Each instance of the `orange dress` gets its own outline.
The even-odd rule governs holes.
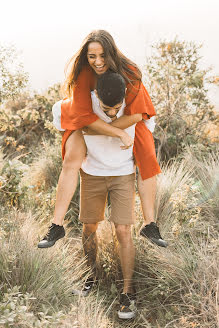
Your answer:
[[[96,121],[99,117],[92,111],[92,103],[90,93],[94,88],[94,81],[95,79],[93,71],[89,66],[85,66],[78,77],[76,85],[74,86],[72,99],[64,99],[61,106],[61,126],[65,131],[62,140],[62,154],[63,160],[65,153],[65,144],[72,131],[82,128]],[[133,151],[136,163],[139,168],[140,173],[143,180],[151,177],[161,172],[156,156],[154,142],[152,134],[147,128],[144,122],[140,121],[136,125]],[[138,113],[142,113],[145,119],[156,115],[155,110],[147,91],[142,83],[143,82],[136,82],[137,86],[135,88],[129,84],[127,85],[125,114],[130,115]]]

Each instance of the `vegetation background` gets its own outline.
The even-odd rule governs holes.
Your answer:
[[[42,94],[32,93],[27,88],[28,77],[17,57],[16,48],[0,46],[0,236],[0,327],[56,327],[93,328],[128,327],[132,328],[155,327],[160,328],[219,327],[218,298],[218,246],[219,188],[219,157],[218,144],[219,140],[218,115],[208,98],[208,88],[211,83],[219,86],[219,78],[211,75],[210,69],[203,70],[199,68],[199,45],[175,39],[171,41],[164,40],[152,46],[154,50],[145,67],[144,81],[157,111],[157,124],[154,136],[159,160],[162,167],[162,174],[158,176],[158,187],[156,203],[156,214],[162,235],[169,241],[168,249],[161,249],[139,238],[139,229],[142,223],[142,214],[137,189],[136,193],[136,211],[137,221],[132,230],[137,252],[136,265],[134,277],[138,295],[138,317],[133,321],[123,323],[117,319],[118,297],[120,290],[122,277],[117,254],[117,243],[113,229],[107,219],[99,228],[99,256],[98,261],[100,282],[96,290],[85,299],[72,297],[71,292],[73,286],[80,286],[88,273],[81,246],[81,225],[78,221],[79,186],[66,216],[67,237],[60,241],[51,249],[41,250],[37,249],[37,242],[47,229],[52,216],[55,201],[56,187],[61,168],[60,136],[52,125],[51,106],[61,98],[59,85],[54,85]],[[110,210],[109,206],[106,211],[106,219]]]

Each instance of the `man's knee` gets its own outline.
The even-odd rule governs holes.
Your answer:
[[[88,235],[93,233],[96,232],[98,225],[98,223],[90,224],[88,224],[84,223],[83,226],[83,233],[87,234]]]
[[[119,243],[121,243],[129,241],[131,238],[131,225],[124,225],[116,224],[115,227],[116,233]]]

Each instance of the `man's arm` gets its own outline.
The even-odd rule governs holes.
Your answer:
[[[89,125],[88,126],[88,131],[90,129],[96,132],[93,134],[97,134],[104,135],[115,137],[119,137],[124,145],[123,149],[130,147],[132,144],[133,146],[134,140],[122,129],[115,127],[105,122],[100,119],[99,119]]]
[[[100,119],[99,119],[87,126],[89,127],[86,132],[86,128],[85,126],[84,131],[88,134],[97,134],[111,136],[120,138],[123,144],[122,149],[124,149],[128,148],[133,145],[134,141],[126,132],[121,129],[118,128],[110,125]],[[62,136],[66,130],[61,128],[61,106],[62,100],[53,105],[52,111],[53,115],[53,122],[54,126],[58,129]],[[88,133],[89,129],[92,133]]]
[[[111,123],[109,124],[120,129],[125,129],[137,123],[142,120],[142,114],[138,113],[140,114],[126,115],[124,115],[117,119]]]
[[[111,123],[108,124],[112,126],[123,130],[137,123],[142,120],[142,114],[134,114],[132,115],[124,115],[121,117],[115,120]],[[91,124],[87,127],[83,129],[86,134],[93,135],[106,135],[106,134],[103,130],[103,134],[99,129],[94,129],[94,128],[93,124],[94,124],[98,121],[95,122]],[[110,134],[110,136],[114,136],[112,135]]]

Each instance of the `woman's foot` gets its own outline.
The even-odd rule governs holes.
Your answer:
[[[163,247],[167,247],[168,245],[168,243],[162,238],[160,234],[159,229],[155,222],[151,222],[151,223],[144,226],[140,231],[140,235],[144,237],[146,237],[152,242],[158,245],[159,246]]]
[[[52,224],[49,228],[47,233],[43,239],[38,243],[38,248],[48,248],[53,246],[56,242],[58,240],[64,237],[65,235],[65,230],[63,226],[55,225],[57,224],[52,223]]]

